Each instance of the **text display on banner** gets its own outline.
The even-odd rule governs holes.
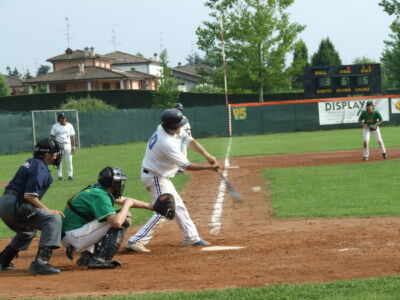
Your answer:
[[[321,102],[318,103],[319,115],[319,119],[320,125],[344,124],[345,123],[357,123],[360,115],[362,111],[366,109],[366,104],[368,100],[354,100],[352,101],[343,101]],[[387,98],[382,99],[376,99],[372,100],[375,106],[375,109],[380,112],[384,121],[389,121],[389,102]]]

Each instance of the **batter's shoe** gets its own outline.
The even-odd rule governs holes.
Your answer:
[[[383,159],[387,159],[388,157],[386,152],[384,153],[382,153]]]
[[[121,266],[121,263],[119,261],[115,260],[108,260],[101,258],[97,258],[99,257],[92,256],[89,261],[87,265],[88,268],[91,269],[113,269]]]
[[[208,242],[203,240],[200,240],[194,243],[189,244],[185,244],[185,246],[207,246],[211,244],[211,243]]]
[[[151,252],[151,250],[146,248],[141,242],[135,243],[128,242],[125,247],[125,249],[129,252]]]
[[[68,179],[69,181],[73,181],[74,180],[72,176],[69,176]]]
[[[364,156],[363,159],[364,161],[368,161],[368,157],[366,156]]]

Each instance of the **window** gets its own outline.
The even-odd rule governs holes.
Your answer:
[[[103,85],[103,89],[110,89],[110,83],[103,83],[102,87]]]

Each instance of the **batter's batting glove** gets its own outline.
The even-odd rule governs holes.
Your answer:
[[[168,193],[167,193],[160,195],[155,202],[153,206],[153,210],[163,216],[170,220],[173,220],[175,216],[175,201],[173,195]]]

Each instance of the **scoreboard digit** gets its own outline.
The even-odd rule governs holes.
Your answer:
[[[304,92],[307,98],[339,97],[343,97],[353,95],[369,95],[381,93],[381,77],[380,64],[358,64],[356,65],[322,66],[312,66],[304,68]]]

